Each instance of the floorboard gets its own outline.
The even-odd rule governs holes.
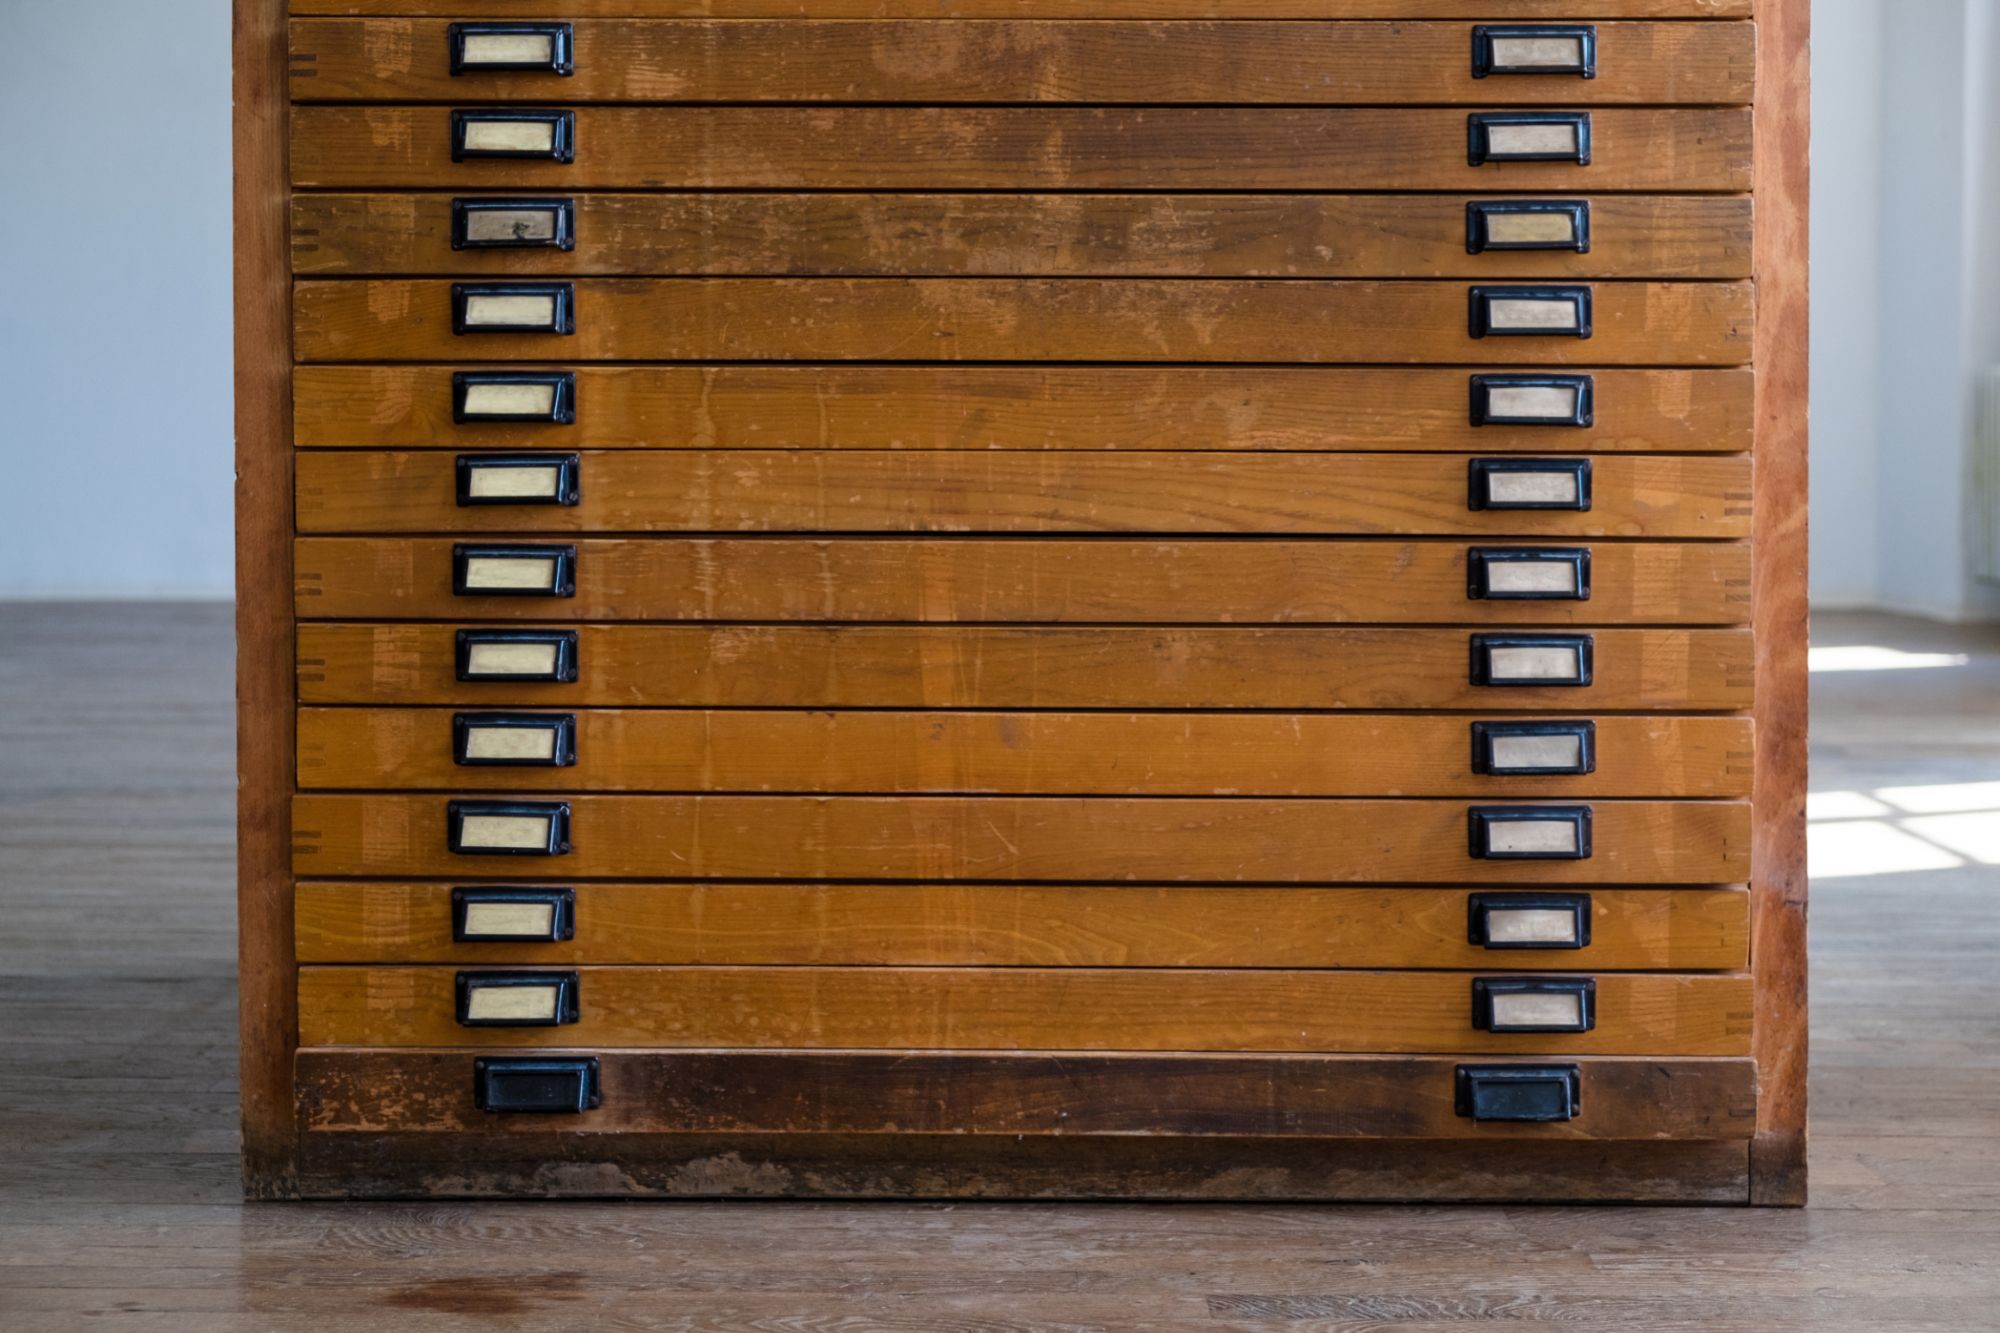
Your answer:
[[[1859,1329],[1954,1333],[2000,1325],[2000,839],[2000,633],[1876,617],[1822,617],[1815,688],[1813,1199],[1804,1212],[1705,1209],[721,1204],[255,1205],[238,1202],[235,1157],[230,613],[220,605],[0,605],[0,908],[0,1278],[0,1327],[11,1333],[286,1333],[291,1330],[956,1330],[1390,1330],[1437,1333],[1476,1321],[1559,1321],[1565,1329],[1752,1333]]]

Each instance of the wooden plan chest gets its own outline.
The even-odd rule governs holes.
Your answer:
[[[1801,1202],[1804,1196],[1805,0],[237,0],[241,739],[246,1181],[261,1197],[707,1195]]]

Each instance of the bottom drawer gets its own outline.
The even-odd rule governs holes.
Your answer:
[[[918,1134],[1452,1139],[1500,1137],[1685,1141],[1747,1139],[1755,1125],[1755,1068],[1749,1059],[1567,1059],[1495,1061],[1475,1056],[1441,1058],[1054,1054],[867,1053],[798,1051],[565,1052],[506,1055],[468,1051],[346,1052],[306,1050],[295,1067],[302,1122],[310,1131],[371,1133],[800,1134]]]

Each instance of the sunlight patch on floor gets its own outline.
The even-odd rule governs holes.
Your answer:
[[[1815,880],[1961,868],[1970,865],[2000,866],[2000,781],[1816,792],[1808,796],[1809,846],[1808,871]]]

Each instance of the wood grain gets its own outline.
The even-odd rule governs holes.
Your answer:
[[[419,280],[306,281],[294,289],[295,349],[299,361],[787,360],[1396,363],[1481,361],[1497,365],[1740,365],[1749,361],[1754,306],[1749,283],[1606,283],[1594,285],[1592,337],[1472,337],[1468,329],[1468,287],[1434,282],[1200,281],[1125,279],[772,279],[704,278],[576,281],[573,336],[509,333],[453,334],[451,283]]]
[[[1120,882],[1714,884],[1740,883],[1747,875],[1749,806],[1740,802],[1595,802],[1593,856],[1583,860],[1480,860],[1468,855],[1466,801],[953,797],[581,796],[571,798],[573,852],[559,857],[455,855],[446,849],[446,796],[312,794],[295,798],[293,868],[301,877],[465,875],[514,877],[1116,881]]]
[[[301,534],[654,532],[1167,533],[1564,537],[1737,538],[1749,535],[1750,459],[1741,457],[1599,457],[1592,466],[1593,507],[1584,511],[1469,510],[1467,457],[1430,455],[877,452],[863,451],[607,451],[582,454],[579,505],[458,506],[454,455],[440,451],[389,453],[305,452],[298,457],[296,521]]]
[[[1759,697],[1754,966],[1758,984],[1757,1054],[1763,1090],[1752,1156],[1754,1203],[1800,1206],[1806,1202],[1807,1062],[1808,1052],[1806,802],[1808,775],[1808,525],[1810,12],[1808,0],[1757,0],[1767,34],[1760,60],[1770,108],[1759,125],[1759,186],[1771,203],[1756,246],[1758,280],[1773,315],[1757,336],[1757,358],[1767,372],[1757,394],[1756,417],[1761,448],[1754,508],[1762,546],[1755,569],[1759,671],[1773,686]]]
[[[942,1050],[1221,1051],[1578,1055],[1741,1056],[1749,1051],[1749,978],[1735,975],[1613,974],[1597,977],[1597,1026],[1583,1034],[1498,1034],[1475,1031],[1470,1024],[1471,976],[1448,972],[1107,970],[1085,969],[649,968],[594,967],[580,970],[580,1022],[558,1029],[461,1027],[455,1022],[451,967],[301,967],[301,1042],[304,1047],[381,1046],[547,1047],[553,1038],[572,1046]]]
[[[1069,276],[1343,278],[1746,278],[1750,270],[1752,203],[1748,196],[1582,196],[1590,206],[1590,251],[1466,251],[1466,198],[1428,195],[1183,195],[560,194],[576,201],[575,249],[452,249],[451,195],[403,194],[302,194],[292,204],[293,271],[306,276],[538,275],[555,276]]]
[[[577,423],[569,428],[453,422],[449,366],[307,366],[296,369],[297,440],[301,447],[424,448],[769,448],[957,450],[1142,450],[1590,452],[1747,452],[1751,447],[1753,373],[1742,370],[1589,370],[1595,385],[1595,424],[1589,429],[1471,426],[1467,372],[1461,370],[1237,367],[813,366],[617,367],[577,366]]]
[[[306,708],[298,713],[299,784],[305,789],[699,792],[958,793],[1250,796],[1457,796],[1748,797],[1753,731],[1748,719],[1632,717],[1597,718],[1595,773],[1561,778],[1483,777],[1470,769],[1470,724],[1462,718],[1387,715],[959,713],[585,710],[574,714],[577,763],[563,768],[468,768],[453,764],[453,710]]]
[[[1080,21],[836,20],[717,21],[583,20],[573,23],[575,70],[572,76],[472,71],[454,78],[446,23],[440,20],[298,20],[291,25],[292,97],[300,101],[454,102],[462,100],[600,102],[1078,103],[1364,105],[1387,103],[1533,103],[1559,98],[1592,104],[1736,104],[1749,102],[1754,71],[1755,31],[1748,23],[1606,23],[1597,26],[1597,75],[1475,79],[1468,25],[1448,22],[1122,21],[1093,16]]]
[[[698,189],[1029,190],[1445,190],[1746,191],[1751,183],[1751,117],[1748,109],[1598,109],[1593,114],[1591,164],[1511,163],[1470,166],[1467,157],[1467,114],[1463,109],[997,108],[584,107],[577,110],[575,162],[451,161],[449,112],[443,107],[301,106],[293,112],[293,183],[310,188],[501,187]]]
[[[1750,707],[1753,680],[1751,635],[1739,630],[1595,630],[1595,680],[1584,688],[1487,688],[1469,684],[1469,631],[1458,629],[1050,628],[580,626],[578,682],[567,685],[460,683],[454,677],[454,626],[313,623],[298,629],[298,691],[303,703],[835,708],[1396,709],[1526,710],[1562,714],[1624,710],[1725,711]]]
[[[1747,896],[1734,889],[1591,889],[1591,939],[1582,950],[1493,952],[1467,942],[1467,891],[1460,888],[1355,889],[1034,885],[578,884],[574,940],[539,945],[455,943],[451,933],[450,883],[304,882],[297,889],[297,950],[302,961],[321,963],[468,963],[1058,967],[1503,968],[1513,971],[1740,970],[1748,958]]]
[[[1745,543],[1591,543],[1592,590],[1587,602],[1468,599],[1467,554],[1475,545],[1456,541],[980,539],[598,538],[530,545],[571,545],[578,551],[575,597],[453,595],[451,538],[315,537],[295,543],[296,614],[306,618],[379,619],[809,621],[827,622],[1256,624],[1411,623],[1727,625],[1747,621],[1750,552]]]
[[[1075,14],[1075,0],[565,0],[564,13],[580,16],[692,18],[1065,18]],[[1492,0],[1258,0],[1091,0],[1091,13],[1106,18],[1167,19],[1231,19],[1494,18]],[[1589,18],[1738,18],[1750,15],[1753,0],[1506,0],[1507,19],[1571,20]],[[492,18],[494,0],[292,0],[291,12],[297,15],[427,15]]]
[[[1238,1136],[1301,1139],[1729,1140],[1747,1138],[1755,1119],[1755,1069],[1749,1060],[1580,1060],[1579,1116],[1558,1124],[1473,1124],[1454,1109],[1455,1059],[1270,1056],[1160,1057],[1125,1055],[933,1055],[741,1051],[610,1055],[599,1058],[605,1106],[569,1123],[582,1134],[677,1133],[953,1134],[1059,1136],[1133,1135]],[[492,1116],[473,1107],[474,1054],[469,1052],[315,1051],[302,1052],[298,1072],[300,1116],[310,1132],[531,1134],[548,1132],[535,1116]]]
[[[240,795],[237,813],[237,890],[243,1191],[256,1197],[292,1191],[298,1140],[290,1076],[296,1021],[288,847],[294,760],[290,718],[293,694],[291,570],[293,468],[289,297],[286,253],[288,218],[285,32],[282,0],[235,0],[233,30],[234,261],[237,765]]]

